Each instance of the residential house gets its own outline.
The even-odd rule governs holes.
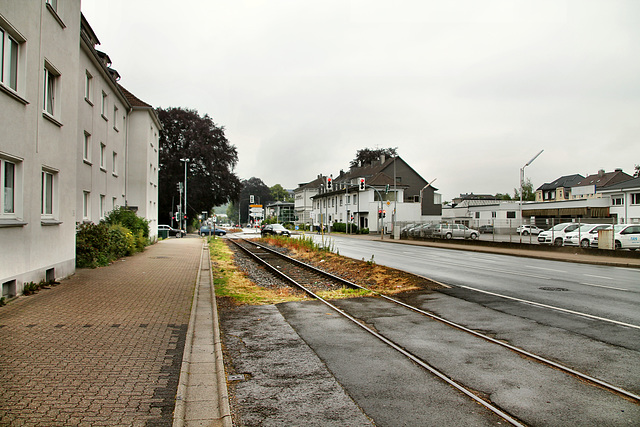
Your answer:
[[[601,191],[609,186],[626,181],[631,179],[632,177],[621,170],[616,168],[614,172],[606,172],[603,170],[599,170],[597,174],[590,175],[577,183],[571,190],[571,199],[590,199],[603,197]]]
[[[85,221],[97,222],[116,206],[138,206],[138,213],[153,222],[157,215],[157,144],[160,125],[150,105],[141,106],[129,99],[117,82],[119,74],[111,68],[108,56],[94,48],[100,42],[80,11],[80,0],[55,1],[45,0],[21,2],[0,0],[0,35],[2,39],[0,61],[0,166],[0,258],[0,282],[4,298],[21,294],[24,283],[63,278],[75,272],[75,240],[76,224]],[[141,158],[152,167],[143,171],[144,181],[137,178]]]
[[[340,171],[339,175],[332,179],[332,188],[327,188],[326,179],[322,184],[319,193],[311,197],[313,201],[312,218],[314,225],[353,222],[360,228],[367,228],[374,232],[390,232],[394,223],[400,221],[416,221],[429,218],[439,218],[442,212],[441,198],[437,191],[400,157],[387,158],[383,156],[377,160],[364,166],[351,168],[348,172]],[[364,188],[361,188],[360,179],[364,179]]]
[[[571,188],[578,185],[579,182],[586,178],[579,174],[574,174],[572,175],[567,175],[559,178],[550,183],[545,183],[536,190],[535,197],[535,202],[544,202],[568,200],[571,200]]]
[[[293,190],[294,196],[294,210],[297,220],[294,222],[299,225],[305,224],[312,225],[313,223],[312,212],[313,206],[313,202],[312,198],[320,192],[320,189],[324,182],[324,177],[320,174],[316,179],[307,183],[303,183]]]

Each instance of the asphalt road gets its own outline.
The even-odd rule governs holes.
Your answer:
[[[446,250],[421,246],[385,243],[373,240],[363,240],[332,236],[330,241],[332,246],[342,255],[377,263],[425,276],[458,289],[479,290],[573,312],[575,316],[585,315],[590,319],[621,326],[640,332],[640,271],[636,269],[580,264],[458,250]],[[320,236],[312,235],[319,242]]]

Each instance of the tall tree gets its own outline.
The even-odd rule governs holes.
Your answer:
[[[350,167],[356,167],[363,166],[367,164],[377,160],[383,155],[389,158],[397,155],[397,147],[393,148],[373,149],[365,148],[357,151],[356,156],[350,163]]]
[[[288,191],[283,188],[280,184],[275,184],[274,186],[270,187],[271,196],[273,200],[278,201],[293,202],[293,200]]]
[[[535,192],[533,189],[533,185],[528,177],[523,184],[522,189],[523,201],[535,201]],[[513,200],[519,200],[520,196],[519,189],[515,188],[514,191],[514,195]]]
[[[208,212],[213,206],[220,205],[237,198],[241,188],[240,180],[233,171],[238,159],[236,147],[229,143],[224,134],[224,128],[215,124],[210,116],[206,114],[201,117],[196,110],[178,108],[156,109],[163,128],[160,134],[158,215],[160,222],[169,223],[169,216],[179,202],[178,183],[184,181],[185,163],[180,159],[187,159],[187,217],[192,218],[204,211]]]
[[[240,212],[240,223],[247,223],[249,219],[249,214],[250,196],[254,196],[254,204],[258,204],[264,207],[275,199],[271,196],[271,191],[260,178],[253,177],[249,179],[241,181],[242,189],[239,194],[239,198],[233,201],[233,203],[228,209],[227,214],[235,222],[238,218],[238,212]]]

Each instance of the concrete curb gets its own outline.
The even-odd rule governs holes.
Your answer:
[[[201,425],[231,427],[232,423],[224,367],[212,270],[209,256],[208,243],[203,243],[200,262],[191,310],[175,404],[173,426],[177,427]]]

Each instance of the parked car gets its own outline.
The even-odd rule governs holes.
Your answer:
[[[440,224],[433,228],[432,236],[446,239],[459,238],[471,239],[473,240],[477,239],[479,235],[479,231],[469,228],[464,225],[460,224]]]
[[[222,229],[212,227],[212,226],[208,225],[204,225],[200,227],[199,234],[202,236],[207,236],[212,235],[221,236],[226,235],[226,231]]]
[[[481,225],[478,230],[480,233],[481,234],[485,233],[488,234],[493,234],[494,232],[494,226],[490,224],[486,225]]]
[[[534,225],[521,225],[517,227],[516,232],[517,234],[521,234],[524,236],[531,234],[532,235],[538,235],[542,232],[544,231],[544,230]]]
[[[597,247],[598,243],[598,230],[611,228],[611,225],[607,224],[584,224],[576,230],[566,234],[564,240],[564,246],[579,246],[583,248]]]
[[[163,231],[167,231],[169,237],[174,236],[177,238],[181,237],[185,234],[182,230],[173,228],[167,225],[158,225],[158,234],[162,234],[159,232]]]
[[[549,229],[538,234],[538,242],[541,244],[552,244],[555,246],[563,246],[565,234],[574,231],[579,227],[579,223],[560,223]]]
[[[628,249],[635,250],[640,249],[640,224],[619,224],[614,226],[614,236],[615,234],[614,243],[615,249]]]
[[[268,224],[263,226],[261,230],[261,234],[262,236],[269,235],[273,235],[290,236],[290,231],[286,229],[283,225],[279,224]]]

